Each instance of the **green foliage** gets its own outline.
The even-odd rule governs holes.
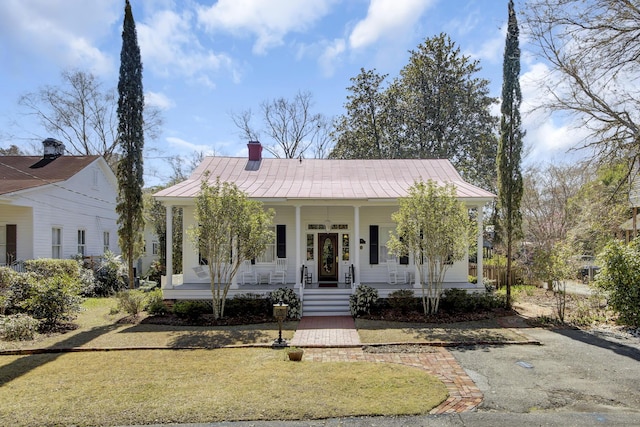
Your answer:
[[[122,45],[120,59],[120,69],[118,87],[119,94],[117,111],[118,121],[118,137],[122,154],[116,170],[119,192],[117,198],[116,211],[118,215],[118,228],[119,244],[122,250],[123,256],[128,265],[128,282],[130,289],[134,288],[133,264],[142,252],[143,244],[143,231],[144,227],[142,186],[143,187],[143,172],[144,120],[143,116],[144,104],[144,95],[142,81],[142,65],[135,24],[129,1],[127,0],[125,6],[125,14],[122,35]]]
[[[216,319],[224,316],[224,308],[227,294],[233,279],[244,261],[256,258],[263,253],[269,243],[273,241],[273,233],[270,229],[274,214],[271,210],[265,212],[262,203],[251,200],[234,184],[220,181],[218,177],[213,185],[209,184],[207,174],[201,180],[200,193],[196,198],[195,217],[197,224],[188,228],[188,237],[199,249],[200,254],[207,259],[213,300],[213,313]]]
[[[360,284],[356,289],[355,293],[350,296],[350,309],[352,316],[357,317],[362,314],[370,314],[372,307],[378,302],[378,291],[370,286]]]
[[[116,294],[116,298],[118,301],[118,305],[119,309],[130,315],[137,317],[143,310],[145,306],[146,302],[146,293],[142,291],[138,290],[129,290],[131,289],[121,291]]]
[[[248,294],[237,295],[226,302],[225,311],[226,316],[231,317],[235,316],[239,317],[257,315],[270,315],[272,312],[272,307],[271,300],[262,296],[262,295],[248,293]]]
[[[110,296],[126,288],[126,268],[119,255],[115,255],[113,252],[107,251],[104,255],[98,268],[95,273],[95,279],[94,296]]]
[[[413,290],[407,289],[402,289],[390,293],[388,296],[386,301],[390,308],[398,312],[402,312],[403,313],[416,311],[420,305],[420,301],[419,298],[415,297]]]
[[[153,281],[157,283],[161,283],[161,276],[165,274],[165,270],[164,266],[161,261],[157,260],[153,260],[146,274],[147,279]]]
[[[448,312],[467,313],[489,310],[506,307],[506,298],[504,294],[478,293],[469,293],[463,289],[449,289],[444,292],[444,296],[442,300],[442,308]]]
[[[6,316],[0,316],[0,335],[3,340],[10,341],[30,340],[34,339],[39,327],[40,322],[32,317],[22,313]]]
[[[162,291],[159,287],[148,292],[146,295],[144,310],[151,315],[163,315],[168,313],[168,308],[164,302]]]
[[[421,274],[423,305],[425,314],[437,312],[445,274],[453,262],[461,260],[466,256],[472,228],[468,213],[463,203],[457,200],[455,186],[448,184],[442,187],[430,180],[426,183],[418,182],[409,188],[409,195],[399,200],[400,210],[392,214],[392,218],[396,225],[396,234],[392,234],[388,244],[391,252],[399,256],[413,254]]]
[[[619,314],[618,322],[640,328],[640,239],[636,238],[629,245],[617,240],[610,242],[598,257],[598,262],[602,267],[594,282],[596,286],[605,291],[608,296],[609,306]]]
[[[270,293],[268,298],[270,302],[270,305],[277,304],[281,301],[285,304],[288,304],[288,309],[287,318],[292,319],[299,319],[301,316],[301,304],[300,300],[298,296],[294,290],[290,288],[280,288],[275,290]]]
[[[54,327],[64,321],[68,321],[74,319],[76,314],[81,310],[81,286],[78,280],[65,275],[58,274],[50,277],[35,276],[37,279],[31,282],[25,299],[18,303],[20,308],[24,309],[26,313],[37,319],[41,320],[41,326],[46,329]]]
[[[179,300],[174,303],[173,308],[173,313],[178,317],[183,319],[187,319],[191,321],[195,321],[199,319],[202,315],[209,313],[211,309],[209,304],[207,301],[199,300]]]

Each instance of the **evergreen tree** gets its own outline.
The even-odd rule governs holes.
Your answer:
[[[129,0],[126,0],[124,22],[122,36],[123,41],[121,53],[121,62],[118,89],[119,96],[117,112],[118,118],[118,137],[122,152],[122,158],[118,164],[117,171],[117,176],[119,188],[116,210],[119,216],[118,221],[119,244],[128,266],[129,286],[134,288],[134,274],[133,263],[140,255],[143,245],[143,231],[144,225],[142,188],[144,184],[143,179],[143,158],[142,154],[144,142],[143,127],[143,115],[144,99],[142,83],[142,65],[135,24]]]
[[[498,191],[498,238],[506,246],[507,304],[511,304],[512,261],[515,243],[522,233],[522,216],[520,210],[520,205],[523,193],[523,183],[521,169],[521,155],[524,133],[521,129],[521,119],[519,110],[522,99],[519,81],[520,67],[519,32],[513,1],[510,0],[508,6],[508,26],[503,63],[503,75],[501,116],[501,131],[497,157]]]

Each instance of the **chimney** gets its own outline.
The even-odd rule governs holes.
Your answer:
[[[44,154],[44,159],[52,160],[58,158],[64,154],[65,147],[63,143],[55,139],[51,138],[47,138],[42,142],[43,146]]]
[[[247,145],[248,149],[248,157],[249,161],[261,161],[262,157],[262,146],[260,142],[258,141],[250,141]]]

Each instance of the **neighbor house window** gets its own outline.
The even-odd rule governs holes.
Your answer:
[[[60,259],[62,256],[62,241],[61,237],[62,233],[62,229],[54,227],[52,230],[52,258],[56,259]]]
[[[159,253],[159,242],[155,241],[153,242],[152,243],[152,255],[158,255]]]
[[[86,234],[85,230],[81,229],[80,228],[77,232],[77,253],[83,256],[85,255],[86,243]]]
[[[104,231],[103,234],[103,251],[106,252],[110,250],[110,232],[108,231]]]

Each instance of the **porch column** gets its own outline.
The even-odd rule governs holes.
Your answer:
[[[482,206],[477,206],[477,225],[478,229],[477,244],[477,282],[478,286],[483,286],[483,217],[482,219],[483,211]]]
[[[169,289],[173,289],[172,277],[173,275],[172,263],[173,253],[172,254],[173,246],[173,232],[172,228],[173,216],[173,205],[166,205],[166,267],[165,271],[166,275],[165,288]]]
[[[301,206],[296,204],[295,209],[295,226],[296,230],[295,235],[296,248],[295,255],[295,265],[294,274],[295,282],[294,280],[295,287],[300,286],[300,269],[302,264],[301,247]]]
[[[354,254],[353,257],[353,261],[355,269],[355,277],[353,281],[353,286],[358,286],[360,282],[361,269],[360,266],[360,223],[359,206],[354,206],[354,241],[355,251],[350,252]]]

